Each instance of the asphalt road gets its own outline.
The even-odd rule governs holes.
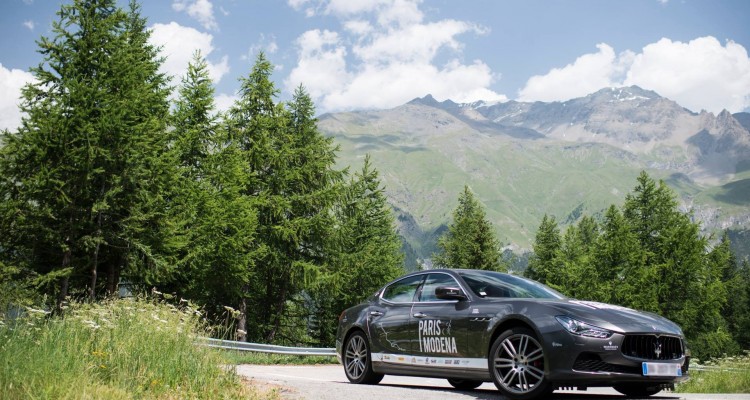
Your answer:
[[[236,370],[238,374],[247,378],[256,384],[280,388],[283,399],[358,400],[392,399],[409,400],[430,400],[434,399],[449,400],[504,400],[492,383],[486,383],[473,391],[459,391],[453,388],[443,379],[386,376],[379,385],[355,385],[348,382],[340,365],[306,366],[239,365]],[[609,388],[592,388],[585,392],[573,391],[556,391],[551,399],[570,400],[574,399],[589,400],[623,400],[628,398]],[[648,399],[691,400],[750,400],[750,394],[679,394],[668,392],[662,392]]]

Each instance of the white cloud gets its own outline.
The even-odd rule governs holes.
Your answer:
[[[561,101],[585,95],[605,87],[611,87],[635,85],[654,91],[694,111],[707,110],[718,114],[723,108],[735,113],[750,106],[750,59],[745,48],[730,40],[724,46],[716,39],[710,36],[695,39],[687,43],[665,39],[645,46],[640,53],[625,51],[616,56],[610,45],[598,44],[599,52],[582,55],[573,63],[561,68],[552,69],[548,74],[531,77],[519,92],[519,101]]]
[[[278,50],[278,45],[276,41],[276,37],[273,35],[266,36],[265,34],[261,33],[257,42],[250,46],[248,52],[240,57],[243,60],[247,60],[254,59],[258,53],[258,52],[263,51],[267,54],[275,54]]]
[[[296,42],[300,50],[300,54],[297,66],[291,72],[285,82],[288,90],[293,91],[301,82],[313,98],[325,98],[334,93],[342,91],[351,79],[347,71],[345,58],[347,53],[346,49],[336,32],[328,31],[313,30],[303,33]]]
[[[221,112],[225,112],[229,110],[234,103],[239,99],[239,96],[235,95],[222,94],[218,94],[214,99],[217,110]]]
[[[374,13],[377,21],[379,25],[384,26],[394,25],[399,26],[403,26],[420,23],[423,19],[423,14],[419,9],[420,0],[330,0],[324,11],[328,14],[332,14],[345,19],[356,15]]]
[[[8,129],[12,130],[20,126],[22,115],[19,108],[22,87],[28,83],[34,81],[33,75],[27,72],[17,69],[7,69],[0,64],[0,130],[4,129]]]
[[[599,52],[586,54],[577,58],[573,63],[561,68],[555,68],[546,74],[533,76],[527,81],[526,85],[519,93],[519,101],[559,101],[584,96],[605,87],[619,86],[616,80],[622,76],[621,60],[632,59],[632,54],[627,52],[622,54],[619,58],[615,55],[614,49],[609,45],[602,43],[597,45]]]
[[[402,61],[411,61],[421,63],[429,63],[435,58],[439,50],[446,48],[456,51],[461,50],[461,44],[454,38],[460,34],[473,30],[478,34],[480,30],[468,23],[452,20],[444,20],[435,23],[411,25],[402,29],[375,36],[372,41],[366,44],[354,46],[353,52],[361,59],[367,63],[388,62],[395,60]]]
[[[694,111],[703,109],[717,113],[724,109],[734,112],[739,112],[750,106],[750,59],[745,48],[739,44],[729,41],[724,46],[714,37],[701,37],[685,43],[664,39],[644,47],[641,53],[636,55],[624,81],[624,85],[636,85],[653,90],[662,95],[669,98]]]
[[[186,11],[190,17],[196,19],[205,29],[212,30],[218,30],[218,25],[214,16],[213,5],[210,0],[175,0],[172,4],[172,8],[176,11],[181,12]]]
[[[291,91],[302,82],[323,111],[360,108],[381,108],[394,107],[414,98],[430,94],[441,100],[448,99],[459,101],[494,100],[499,102],[508,98],[493,91],[489,88],[497,77],[483,61],[477,60],[467,63],[461,60],[462,43],[457,37],[464,33],[485,34],[488,30],[475,24],[447,19],[434,22],[422,22],[424,17],[418,6],[422,1],[404,0],[332,0],[328,2],[317,0],[292,0],[289,4],[300,10],[323,10],[324,14],[336,16],[341,20],[343,30],[339,32],[327,30],[310,30],[297,38],[298,61],[285,81],[286,88]],[[436,64],[438,57],[449,60],[441,65]]]
[[[371,24],[367,21],[363,20],[351,20],[344,23],[344,28],[348,31],[356,35],[360,36],[364,36],[372,32],[373,28]]]
[[[162,54],[166,59],[162,67],[162,71],[178,79],[184,75],[195,51],[199,50],[204,58],[208,59],[214,48],[212,44],[213,38],[211,34],[200,32],[193,28],[181,26],[175,22],[167,24],[156,24],[152,25],[151,43],[162,48]],[[227,56],[223,56],[220,61],[216,62],[207,61],[209,74],[213,82],[219,82],[222,77],[229,72],[229,62]]]
[[[30,30],[31,31],[33,31],[36,25],[36,23],[32,20],[28,20],[23,22],[23,26]]]

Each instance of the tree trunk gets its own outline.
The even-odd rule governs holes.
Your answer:
[[[93,303],[95,300],[96,294],[97,274],[98,258],[99,248],[99,244],[97,243],[95,250],[93,262],[90,273],[91,273],[91,278],[89,290],[89,300]]]
[[[287,285],[283,285],[281,289],[281,293],[279,295],[279,302],[277,303],[276,312],[274,315],[274,319],[275,319],[273,327],[267,335],[266,340],[267,343],[272,343],[279,329],[281,322],[285,309],[287,290]]]
[[[91,270],[91,278],[89,292],[89,301],[94,302],[96,298],[96,288],[98,276],[98,257],[100,249],[102,232],[102,212],[97,212],[97,225],[96,238],[97,242],[95,247],[93,263]],[[101,191],[101,196],[104,196],[104,183],[102,183]]]
[[[68,295],[69,283],[69,277],[65,276],[62,280],[60,286],[60,293],[59,291],[56,307],[58,313],[63,315],[63,303],[65,302]],[[71,261],[71,252],[69,248],[63,253],[62,270],[68,267]]]

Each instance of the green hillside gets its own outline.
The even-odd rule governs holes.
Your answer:
[[[381,173],[390,201],[400,214],[401,233],[421,257],[430,257],[437,232],[448,222],[459,192],[465,184],[469,185],[486,207],[488,217],[495,224],[500,241],[518,251],[530,249],[537,228],[544,214],[553,215],[562,223],[574,222],[583,214],[596,215],[612,204],[620,205],[634,186],[639,172],[645,170],[656,179],[664,179],[680,196],[685,203],[697,209],[699,214],[715,219],[727,215],[745,215],[750,201],[750,172],[744,171],[745,177],[721,186],[704,188],[677,172],[663,167],[658,154],[671,153],[669,148],[658,149],[642,156],[602,143],[564,142],[548,139],[518,139],[511,136],[478,131],[435,108],[427,119],[413,118],[415,111],[424,111],[408,105],[387,111],[337,114],[321,117],[320,128],[340,143],[339,164],[357,168],[367,153],[371,154],[373,162]],[[426,125],[428,121],[438,121],[432,126]]]

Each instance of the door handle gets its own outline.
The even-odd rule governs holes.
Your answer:
[[[418,312],[412,315],[415,317],[418,318],[423,318],[427,317],[427,315],[421,312]]]
[[[371,311],[369,314],[370,316],[375,317],[379,317],[383,315],[383,313],[378,311]]]

